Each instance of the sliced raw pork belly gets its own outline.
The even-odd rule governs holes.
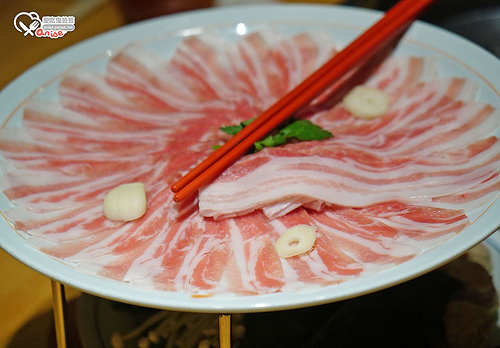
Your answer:
[[[359,120],[348,114],[342,104],[313,116],[313,121],[331,131],[335,137],[324,141],[292,144],[279,148],[270,148],[240,159],[213,182],[199,192],[201,215],[217,218],[229,217],[262,209],[269,218],[279,217],[300,206],[319,210],[325,205],[363,207],[390,201],[398,201],[425,206],[434,206],[436,201],[455,201],[455,208],[463,208],[466,200],[447,200],[451,196],[473,197],[477,191],[497,191],[499,187],[500,143],[491,133],[500,124],[500,113],[489,105],[472,100],[475,96],[475,87],[473,83],[458,78],[438,79],[425,83],[419,82],[419,74],[413,73],[414,81],[398,77],[401,64],[392,59],[379,69],[382,71],[366,84],[395,93],[390,110],[377,120]],[[482,200],[473,200],[471,208],[481,206]]]
[[[199,195],[177,205],[169,186],[212,151],[212,146],[228,140],[218,127],[253,118],[312,72],[336,51],[334,43],[325,35],[303,33],[287,38],[272,30],[262,30],[233,43],[212,32],[186,38],[167,61],[138,46],[130,46],[112,58],[105,74],[79,69],[70,72],[60,84],[58,101],[31,100],[25,107],[21,128],[0,129],[0,150],[3,158],[0,188],[13,204],[4,214],[31,245],[86,272],[127,282],[144,288],[202,294],[226,293],[257,294],[333,284],[391,267],[412,258],[454,236],[469,224],[463,202],[476,204],[498,190],[498,141],[488,133],[498,127],[498,111],[474,100],[474,85],[461,79],[436,80],[437,65],[431,60],[414,57],[391,58],[377,70],[368,83],[388,91],[393,100],[389,114],[370,122],[355,119],[339,105],[310,115],[310,120],[335,133],[332,140],[287,145],[244,157]],[[101,207],[106,193],[118,184],[137,181],[145,183],[148,205],[145,216],[125,224],[104,219]],[[279,257],[273,243],[289,226],[308,224],[316,226],[318,238],[311,252],[285,259]]]

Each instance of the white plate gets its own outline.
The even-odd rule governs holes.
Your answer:
[[[311,5],[257,5],[224,7],[187,13],[150,20],[125,27],[91,39],[61,52],[42,62],[19,77],[0,94],[0,121],[18,122],[22,112],[23,103],[36,95],[42,98],[51,97],[55,91],[54,86],[62,73],[76,65],[95,66],[98,70],[109,57],[121,48],[133,41],[149,42],[159,36],[177,38],[215,28],[221,30],[228,35],[237,35],[237,29],[246,28],[250,30],[271,24],[284,30],[301,31],[311,27],[320,27],[333,33],[335,42],[345,44],[359,34],[361,30],[379,18],[380,12],[335,6]],[[18,234],[3,218],[1,222],[0,246],[20,261],[49,277],[92,294],[128,303],[159,308],[204,312],[256,312],[308,306],[336,301],[372,292],[407,280],[439,267],[485,239],[500,226],[500,202],[498,198],[486,209],[473,215],[471,226],[446,243],[414,259],[384,272],[356,279],[337,285],[297,292],[286,292],[263,295],[241,296],[232,295],[194,298],[188,294],[147,290],[134,287],[128,284],[87,274],[77,270],[65,263],[26,246],[22,235]],[[415,22],[397,49],[397,54],[433,56],[439,58],[443,76],[461,76],[479,81],[481,86],[479,98],[500,109],[500,61],[477,46],[459,37],[432,26]],[[0,202],[0,210],[9,207],[9,203],[4,197]]]

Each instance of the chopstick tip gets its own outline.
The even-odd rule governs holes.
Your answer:
[[[176,203],[180,203],[195,193],[197,191],[190,190],[189,187],[187,188],[183,188],[176,192],[173,197],[173,201]]]
[[[179,183],[174,183],[170,188],[173,193],[177,193],[181,188],[178,184]]]
[[[181,197],[179,197],[176,193],[173,198],[173,201],[176,203],[180,203],[182,201]]]

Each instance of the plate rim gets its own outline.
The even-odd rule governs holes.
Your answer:
[[[427,263],[419,272],[412,269],[416,261],[412,260],[384,272],[392,276],[395,268],[406,271],[405,276],[395,276],[391,282],[381,281],[379,273],[347,281],[343,284],[331,285],[341,289],[340,296],[333,298],[316,289],[300,292],[300,297],[309,296],[309,300],[297,299],[293,300],[281,299],[279,294],[240,296],[231,296],[230,303],[219,296],[193,299],[189,294],[168,292],[169,300],[165,300],[165,292],[135,288],[121,282],[84,273],[80,270],[76,270],[83,278],[73,276],[75,270],[65,263],[39,251],[20,244],[21,237],[12,233],[0,239],[0,247],[15,258],[37,271],[64,284],[77,288],[87,293],[121,302],[147,307],[202,312],[257,312],[296,308],[323,304],[355,297],[395,285],[428,272],[452,260],[439,251],[439,247],[427,252]],[[95,56],[94,50],[104,45],[108,46],[107,50],[116,50],[131,42],[135,42],[151,29],[162,26],[163,31],[193,28],[192,22],[207,23],[210,16],[233,16],[229,24],[259,13],[265,8],[266,17],[279,16],[285,18],[292,13],[301,13],[305,10],[320,12],[334,13],[338,16],[353,15],[374,21],[382,15],[381,11],[343,6],[327,6],[319,4],[255,4],[253,5],[239,5],[206,9],[155,18],[119,28],[83,41],[58,52],[29,69],[4,88],[0,93],[0,104],[20,98],[16,94],[33,77],[42,78],[57,65],[59,69],[65,71],[75,66],[69,59],[61,66],[60,61],[69,56],[77,54],[79,58],[86,59]],[[445,30],[424,22],[417,21],[407,34],[408,39],[422,40],[427,34],[437,32],[441,36],[460,44],[462,49],[471,48],[480,52],[481,60],[496,62],[495,71],[500,72],[500,62],[490,53],[466,39]],[[464,243],[460,237],[464,231],[445,244],[453,247],[455,259],[471,247],[480,243],[499,228],[499,223],[495,221],[493,212],[500,204],[498,197],[479,220],[474,221],[487,231]],[[33,252],[42,257],[45,264],[39,265],[31,256]],[[2,212],[1,230],[9,224]],[[494,86],[500,100],[500,82]],[[132,289],[132,294],[119,294],[124,288],[128,291]],[[86,281],[89,276],[92,280],[92,286]],[[372,284],[369,288],[365,287],[368,281]],[[5,119],[0,114],[0,122]],[[439,49],[448,50],[448,46]],[[422,262],[420,255],[417,259]]]

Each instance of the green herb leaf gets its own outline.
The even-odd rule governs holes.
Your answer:
[[[296,139],[301,141],[322,140],[330,138],[334,135],[327,131],[307,120],[295,120],[280,130],[277,134],[271,135],[264,139],[255,143],[255,149],[258,151],[265,147],[274,147],[285,144],[291,140]]]
[[[325,130],[318,126],[307,120],[296,120],[291,123],[278,132],[282,134],[288,138],[296,138],[302,141],[318,140],[322,140],[330,138],[333,136],[329,131]]]
[[[252,119],[246,120],[237,125],[233,125],[220,127],[220,130],[227,134],[231,135],[235,135],[236,134],[240,131],[246,126],[252,122],[255,118],[250,118]]]
[[[254,143],[255,150],[258,151],[262,150],[265,147],[274,147],[285,144],[287,142],[288,138],[284,135],[280,133],[277,133],[277,134],[269,136],[260,141]]]
[[[330,138],[333,136],[329,131],[325,130],[318,126],[307,120],[294,120],[276,133],[277,134],[270,135],[262,140],[255,143],[254,142],[255,152],[262,150],[265,147],[274,147],[282,145],[292,140],[306,141],[315,140],[322,140]],[[230,135],[235,135],[256,118],[253,118],[242,122],[238,125],[220,127],[220,130]]]

